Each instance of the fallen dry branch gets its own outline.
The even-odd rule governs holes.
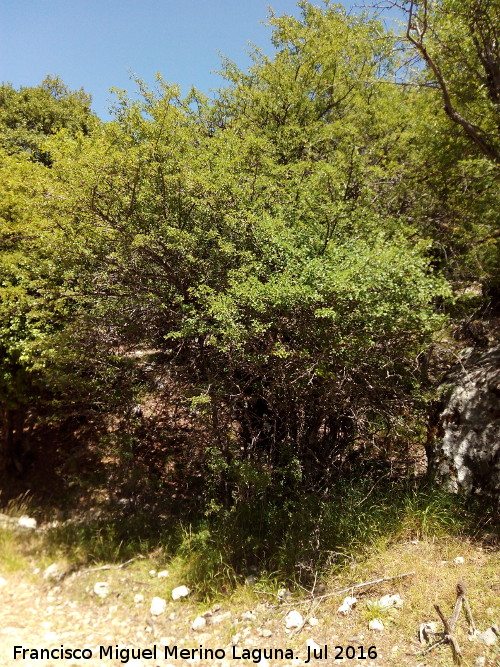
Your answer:
[[[385,582],[407,577],[417,574],[413,571],[411,572],[402,574],[389,577],[381,578],[374,580],[357,584],[352,585],[346,588],[340,589],[335,590],[330,593],[322,595],[317,597],[316,600],[322,600],[330,597],[357,589]]]
[[[105,565],[92,568],[88,568],[83,570],[78,571],[75,575],[85,574],[94,572],[107,570],[120,569],[124,567],[134,561],[139,559],[146,558],[142,554],[132,558],[128,560],[123,563],[116,565]]]
[[[336,590],[326,594],[314,597],[314,602],[320,602],[327,598],[357,589],[381,583],[415,575],[416,574],[413,570],[412,572],[396,575],[389,577],[381,578],[371,581],[354,584],[346,588]],[[309,604],[311,600],[302,600],[304,601],[299,601],[287,603],[282,603],[286,606],[294,606],[302,604]],[[271,592],[255,590],[256,593],[275,597],[279,599],[279,596]]]
[[[423,652],[424,655],[428,653],[441,644],[450,644],[453,656],[454,663],[458,665],[462,665],[462,655],[461,650],[455,635],[455,628],[462,609],[463,607],[468,624],[470,635],[474,635],[476,630],[469,604],[466,595],[466,585],[464,581],[459,581],[456,588],[457,597],[452,615],[449,620],[445,616],[437,604],[434,607],[440,618],[444,627],[444,632],[442,638]]]

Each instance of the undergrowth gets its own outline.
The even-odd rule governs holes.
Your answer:
[[[283,498],[256,496],[253,502],[235,502],[231,507],[221,508],[212,503],[205,515],[184,524],[175,516],[145,508],[114,507],[96,517],[59,523],[45,531],[33,549],[41,549],[51,558],[63,557],[76,567],[90,563],[122,562],[139,555],[157,555],[162,562],[169,560],[169,568],[204,597],[212,597],[228,592],[251,575],[270,583],[309,586],[314,578],[329,577],[345,568],[400,541],[473,534],[479,529],[478,516],[484,525],[488,520],[483,507],[476,511],[470,502],[422,482],[403,480],[388,480],[375,486],[371,477],[358,475],[351,478],[345,477],[327,492]],[[9,549],[7,532],[0,534],[2,561],[7,567],[14,567],[13,549]],[[19,507],[10,506],[11,514],[30,513],[26,497]]]

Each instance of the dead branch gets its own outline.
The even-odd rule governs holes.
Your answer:
[[[132,562],[136,560],[146,558],[142,554],[132,558],[128,560],[123,563],[116,565],[105,565],[97,567],[81,570],[76,573],[75,572],[75,576],[94,572],[107,570],[120,569],[124,567]]]
[[[343,589],[338,589],[330,593],[317,597],[316,600],[322,600],[342,593],[349,592],[353,590],[381,583],[411,576],[413,576],[417,573],[413,571],[411,572],[397,575],[390,577],[382,578],[374,580],[353,585]]]
[[[424,651],[423,655],[428,653],[441,644],[450,644],[453,656],[454,663],[458,665],[462,665],[462,654],[455,635],[455,629],[460,613],[463,607],[469,626],[469,634],[475,634],[476,630],[468,601],[466,595],[466,582],[459,581],[456,588],[457,597],[452,615],[449,620],[445,616],[437,604],[434,607],[440,618],[444,627],[444,636],[437,642]]]

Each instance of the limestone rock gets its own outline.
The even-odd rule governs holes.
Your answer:
[[[18,520],[18,525],[23,528],[30,529],[36,529],[37,527],[37,523],[36,519],[23,515]]]
[[[110,590],[109,589],[109,584],[106,582],[96,582],[93,589],[94,594],[101,598],[101,599],[105,599],[109,594]]]
[[[189,596],[190,592],[191,592],[190,589],[183,585],[173,589],[171,595],[173,600],[178,600],[185,597]]]
[[[162,598],[154,596],[152,600],[150,608],[150,614],[153,616],[158,616],[164,613],[166,609],[167,605],[166,601]]]
[[[343,602],[337,611],[342,614],[345,615],[349,614],[354,606],[356,605],[357,601],[358,600],[354,597],[348,596],[344,598]]]
[[[384,630],[384,626],[381,620],[379,619],[372,619],[369,623],[369,629],[375,631],[382,631]]]
[[[59,581],[63,577],[67,570],[66,566],[62,563],[55,562],[50,565],[44,570],[43,574],[43,578],[46,580]]]
[[[441,399],[430,422],[430,436],[427,451],[430,475],[449,491],[483,495],[498,499],[500,492],[500,345],[484,350],[468,350],[447,375],[440,389]]]
[[[228,611],[212,618],[212,623],[214,624],[218,624],[223,622],[231,618],[232,614],[230,611]]]
[[[242,620],[255,621],[257,620],[257,616],[251,611],[247,611],[242,614]]]
[[[157,578],[167,578],[169,575],[169,571],[167,570],[163,570],[157,573]]]
[[[304,620],[302,616],[298,611],[292,609],[287,615],[285,620],[285,624],[287,629],[294,629],[302,626]]]
[[[387,610],[394,609],[400,609],[403,605],[403,600],[399,594],[389,595],[391,594],[383,596],[378,603],[380,607]]]
[[[191,627],[192,629],[193,630],[198,632],[206,627],[207,623],[206,619],[202,616],[197,616],[194,620]]]
[[[478,637],[478,641],[488,646],[494,646],[497,641],[497,637],[495,632],[492,627],[479,634]]]
[[[308,648],[312,651],[317,651],[321,650],[320,646],[312,639],[311,638],[306,640],[306,648]]]

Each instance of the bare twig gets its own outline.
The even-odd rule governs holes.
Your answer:
[[[453,634],[453,630],[438,605],[434,605],[436,611],[440,617],[445,629],[445,635],[444,640],[450,643],[452,650],[453,655],[453,659],[456,664],[460,665],[462,661],[462,656],[460,648],[456,639]]]
[[[120,569],[124,567],[132,562],[136,560],[146,558],[142,554],[132,558],[128,560],[123,563],[116,565],[105,565],[97,567],[81,570],[75,574],[76,576],[93,572],[108,570]]]
[[[407,577],[413,576],[417,573],[413,571],[411,572],[397,575],[390,577],[382,578],[374,580],[353,585],[343,589],[338,589],[330,593],[317,597],[316,600],[321,600],[343,593],[351,591],[357,589],[384,582]]]

